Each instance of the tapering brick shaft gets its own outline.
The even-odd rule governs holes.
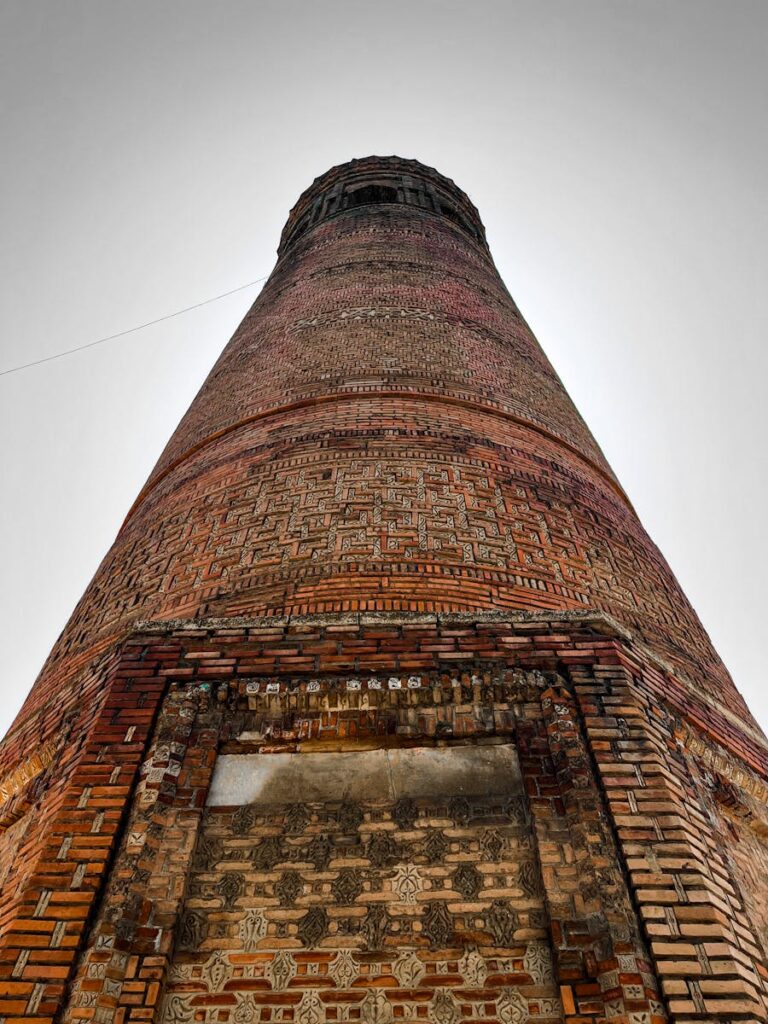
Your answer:
[[[495,270],[477,210],[453,182],[415,161],[372,157],[335,168],[316,180],[289,215],[272,274],[173,436],[51,656],[0,752],[0,876],[7,894],[0,925],[0,1017],[107,1021],[324,1022],[592,1020],[766,1020],[765,972],[768,758],[763,738],[669,568],[650,538]]]

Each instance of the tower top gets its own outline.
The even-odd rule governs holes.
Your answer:
[[[338,215],[364,207],[369,215],[370,208],[398,205],[415,207],[420,213],[445,218],[452,222],[487,252],[488,250],[484,227],[477,209],[465,193],[450,179],[418,161],[394,156],[369,156],[338,165],[316,178],[310,187],[302,194],[290,213],[281,237],[277,256],[282,257],[287,249],[310,229]]]

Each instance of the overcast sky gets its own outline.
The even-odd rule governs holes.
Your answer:
[[[478,205],[501,274],[695,607],[759,721],[768,726],[765,662],[766,604],[766,416],[768,3],[735,0],[463,2],[296,2],[0,0],[0,246],[0,370],[50,355],[172,312],[270,273],[282,224],[300,192],[328,166],[373,153],[417,158],[454,179]],[[0,378],[0,567],[0,735],[7,727],[173,429],[258,290],[258,286],[193,312],[68,358]]]

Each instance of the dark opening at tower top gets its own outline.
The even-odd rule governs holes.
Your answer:
[[[316,179],[302,195],[291,213],[282,235],[279,254],[310,229],[334,216],[366,206],[408,206],[429,214],[449,219],[478,244],[486,246],[485,233],[478,211],[465,194],[455,183],[432,168],[413,160],[405,160],[398,157],[369,157],[334,167]]]

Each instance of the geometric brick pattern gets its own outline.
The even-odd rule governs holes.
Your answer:
[[[75,663],[89,660],[141,617],[370,611],[594,608],[615,616],[678,669],[681,677],[748,720],[749,714],[663,558],[641,527],[621,488],[492,265],[477,211],[455,185],[421,164],[393,159],[359,161],[328,173],[310,188],[289,217],[275,270],[185,416],[57,645],[21,715],[18,726],[67,686]]]
[[[768,1019],[765,952],[759,923],[767,914],[764,888],[744,894],[744,866],[764,856],[761,809],[747,789],[707,773],[700,756],[687,753],[677,707],[664,700],[669,678],[631,639],[589,616],[411,616],[321,616],[288,623],[268,619],[146,626],[110,657],[104,704],[75,775],[69,776],[49,844],[30,867],[18,921],[2,935],[3,1011],[11,1019],[121,1020],[217,1020],[351,1019],[466,1019],[583,1021],[608,1017],[627,1021]],[[283,757],[292,752],[430,748],[481,743],[513,744],[524,785],[515,799],[441,799],[277,802],[269,807],[209,804],[211,782],[218,759]],[[727,852],[713,824],[728,814],[736,825]],[[744,777],[754,770],[737,751],[719,748]]]
[[[371,158],[331,170],[302,195],[284,230],[275,270],[174,435],[0,748],[0,1021],[225,1024],[625,1022],[768,1021],[768,748],[664,560],[647,534],[495,271],[476,209],[452,182],[411,160]]]
[[[447,797],[400,806],[367,800],[301,804],[301,820],[295,821],[295,805],[211,810],[198,845],[199,862],[192,867],[180,930],[180,948],[171,967],[164,1020],[190,1018],[218,1020],[223,1009],[246,1014],[250,1005],[258,1007],[260,1020],[279,1020],[286,1006],[299,1013],[315,995],[317,1013],[322,1019],[346,1019],[378,1013],[396,1018],[481,1019],[490,1004],[500,1016],[524,1013],[541,1020],[562,1020],[543,907],[543,891],[530,841],[526,811],[521,801],[478,796],[470,801]]]

